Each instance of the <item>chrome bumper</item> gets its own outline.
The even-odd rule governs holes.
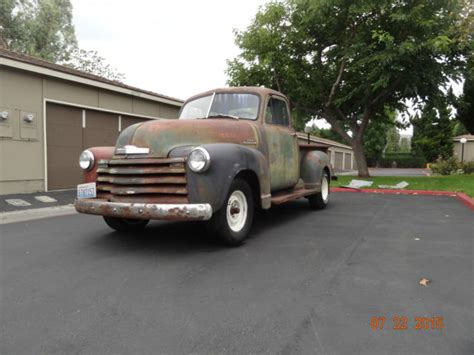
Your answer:
[[[75,208],[78,212],[82,213],[114,217],[137,219],[175,220],[177,221],[194,220],[209,220],[212,216],[213,211],[210,204],[162,204],[140,203],[124,203],[110,202],[100,199],[76,199],[74,203]]]

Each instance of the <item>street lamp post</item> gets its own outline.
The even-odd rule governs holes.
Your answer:
[[[468,140],[464,137],[460,139],[461,147],[461,164],[463,164],[464,156],[464,147],[467,141]]]

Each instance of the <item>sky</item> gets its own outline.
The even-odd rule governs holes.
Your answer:
[[[73,17],[78,41],[81,48],[89,50],[96,50],[109,64],[125,74],[125,83],[139,88],[182,99],[206,90],[226,85],[227,78],[225,74],[226,60],[238,56],[239,50],[234,43],[233,29],[244,30],[250,23],[260,6],[269,0],[240,0],[236,1],[210,0],[189,1],[180,0],[168,1],[136,0],[132,1],[104,0],[72,0],[73,8]]]

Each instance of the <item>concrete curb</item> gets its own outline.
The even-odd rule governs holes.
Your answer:
[[[12,223],[21,222],[38,219],[60,216],[69,215],[77,213],[73,205],[62,205],[64,206],[59,206],[40,208],[32,209],[17,211],[6,212],[0,213],[0,225]]]
[[[374,193],[385,194],[408,195],[421,195],[442,196],[446,196],[455,197],[459,200],[470,209],[474,210],[474,199],[470,197],[465,193],[446,191],[424,190],[405,190],[383,189],[355,189],[349,188],[333,187],[330,192],[351,192]]]

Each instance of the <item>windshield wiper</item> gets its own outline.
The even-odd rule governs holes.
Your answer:
[[[217,114],[213,114],[208,116],[208,118],[218,118],[220,117],[225,118],[230,118],[237,119],[238,121],[239,117],[237,116],[232,115],[228,114],[218,113]]]

